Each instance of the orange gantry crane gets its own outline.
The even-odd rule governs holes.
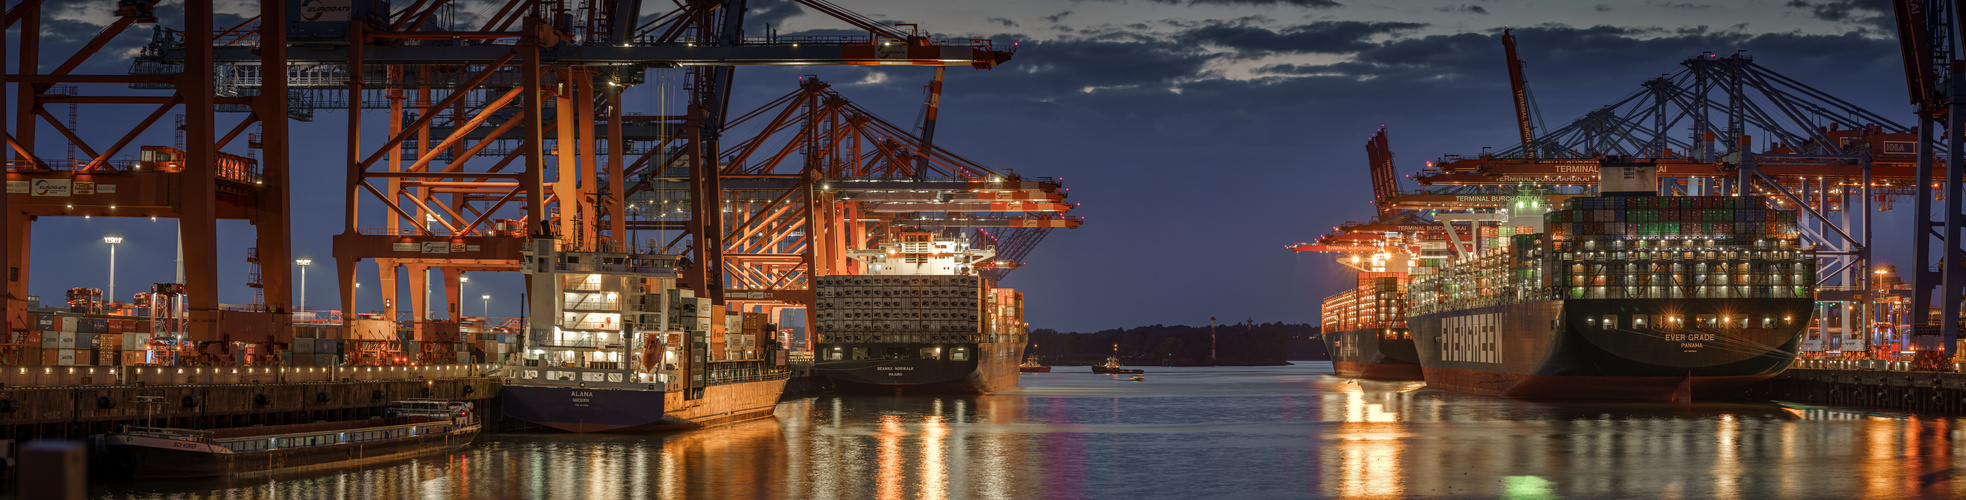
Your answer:
[[[459,276],[466,270],[518,270],[521,244],[533,235],[552,235],[581,249],[631,246],[627,197],[630,164],[672,166],[688,195],[678,245],[698,263],[683,280],[724,303],[731,222],[725,183],[745,181],[722,161],[735,65],[995,66],[1009,60],[1012,48],[977,39],[941,39],[877,22],[822,0],[796,0],[804,7],[844,23],[862,34],[801,37],[746,34],[742,0],[685,0],[680,2],[505,0],[490,17],[468,25],[449,15],[450,2],[349,2],[347,9],[326,9],[274,0],[251,4],[248,20],[232,27],[214,26],[211,0],[189,0],[181,26],[160,27],[126,74],[74,74],[112,39],[136,23],[156,23],[151,0],[128,2],[107,16],[109,27],[49,71],[41,72],[41,25],[57,13],[32,0],[11,7],[5,21],[24,35],[0,55],[25,69],[6,76],[16,87],[4,223],[9,271],[4,331],[24,326],[30,222],[41,216],[177,217],[184,242],[190,340],[212,345],[232,341],[278,343],[290,335],[288,119],[312,119],[316,110],[347,110],[345,226],[334,242],[343,316],[352,320],[358,262],[376,260],[387,319],[398,318],[398,270],[408,270],[412,332],[399,338],[393,324],[350,325],[380,339],[377,349],[401,349],[400,338],[425,342],[412,359],[442,360],[457,331],[424,309],[424,269],[440,270],[451,318],[459,311]],[[215,223],[221,218],[250,219],[259,229],[258,257],[265,260],[265,308],[257,311],[222,311],[217,303]],[[1053,199],[1031,194],[1039,204],[1020,217],[979,218],[962,212],[914,212],[920,221],[995,227],[978,233],[1018,241],[1020,230],[1074,225]],[[47,104],[79,104],[93,109],[149,105],[136,126],[108,133],[122,138],[103,148],[48,114]],[[649,71],[680,71],[688,102],[670,116],[634,117],[622,111],[622,93],[644,82]],[[186,146],[136,161],[120,160],[165,114],[182,107]],[[1021,203],[1018,193],[1057,191],[1056,182],[1002,177],[972,179],[976,199]],[[47,160],[48,143],[80,148],[89,160],[65,164]],[[264,165],[256,165],[241,138],[254,126],[263,129]],[[826,236],[774,226],[754,233],[777,239]],[[377,142],[363,131],[379,126],[388,132]],[[54,130],[61,141],[42,140],[36,130]],[[75,85],[82,91],[50,92],[56,84]],[[638,131],[655,140],[629,140]]]

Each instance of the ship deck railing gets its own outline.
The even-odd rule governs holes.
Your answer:
[[[466,379],[497,376],[504,366],[492,363],[401,366],[250,367],[213,366],[0,366],[0,384],[10,388],[41,388],[140,385],[151,387],[185,385],[246,385],[293,384],[368,381],[419,381],[441,379]]]

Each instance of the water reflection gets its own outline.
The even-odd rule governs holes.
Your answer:
[[[1058,373],[1029,377],[1019,392],[979,397],[818,397],[783,403],[776,419],[695,432],[660,435],[502,435],[458,454],[322,476],[243,482],[101,484],[97,496],[159,498],[814,498],[1299,498],[1308,497],[1653,498],[1966,497],[1966,485],[1954,476],[1963,433],[1956,420],[1796,406],[1736,404],[1588,404],[1504,400],[1432,390],[1416,383],[1356,382],[1317,375],[1318,367],[1160,370],[1145,384],[1086,374]]]

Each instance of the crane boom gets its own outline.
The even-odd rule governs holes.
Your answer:
[[[1397,195],[1397,179],[1385,130],[1382,126],[1378,131],[1367,143],[1367,150],[1376,206],[1380,219],[1390,219],[1398,212],[1389,204]]]
[[[1502,39],[1507,61],[1513,100],[1519,132],[1524,154],[1531,159],[1536,158],[1536,150],[1533,146],[1534,138],[1534,128],[1530,118],[1530,107],[1527,87],[1523,70],[1523,62],[1518,56],[1515,38],[1511,33],[1512,29],[1505,29]]]

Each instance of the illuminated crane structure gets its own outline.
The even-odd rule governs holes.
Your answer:
[[[1745,54],[1724,55],[1707,53],[1684,60],[1677,72],[1647,81],[1618,100],[1504,150],[1473,156],[1447,155],[1413,177],[1424,189],[1395,196],[1384,208],[1444,211],[1492,209],[1526,186],[1543,191],[1554,206],[1569,197],[1590,194],[1596,184],[1598,160],[1603,155],[1629,155],[1658,163],[1662,195],[1767,195],[1780,206],[1803,213],[1803,238],[1815,244],[1824,264],[1819,267],[1819,318],[1837,317],[1817,324],[1820,338],[1839,325],[1867,324],[1862,306],[1871,282],[1871,213],[1891,209],[1899,196],[1916,196],[1922,214],[1933,197],[1926,193],[1941,178],[1919,168],[1934,158],[1928,153],[1921,159],[1914,130],[1764,67]],[[1504,36],[1520,131],[1532,131],[1512,33]],[[1807,349],[1862,350],[1865,337],[1853,327],[1842,327],[1840,336]],[[1754,136],[1763,137],[1767,144],[1755,148]]]
[[[723,276],[727,276],[726,297],[736,303],[776,308],[808,303],[813,298],[809,280],[814,276],[865,273],[847,253],[877,247],[904,229],[922,229],[964,235],[975,245],[995,248],[998,256],[980,271],[992,280],[1002,279],[1053,228],[1077,228],[1082,219],[1064,214],[1073,208],[1057,178],[1024,178],[1010,171],[990,169],[939,148],[853,103],[815,77],[806,77],[795,90],[730,120],[727,130],[755,132],[721,151]],[[665,249],[682,244],[692,192],[682,170],[653,160],[629,170],[628,202],[632,230],[651,230],[663,235],[648,242]]]
[[[732,289],[746,300],[793,304],[810,299],[810,276],[854,271],[838,251],[877,241],[879,230],[898,225],[966,231],[999,247],[993,278],[1000,278],[1052,228],[1076,226],[1055,179],[1027,179],[974,165],[848,105],[813,79],[800,92],[812,101],[800,145],[780,150],[726,136],[727,124],[744,123],[727,109],[736,65],[866,65],[992,68],[1009,60],[1012,48],[977,39],[940,39],[874,21],[822,0],[797,0],[798,5],[845,23],[860,34],[815,36],[752,35],[744,31],[744,0],[693,0],[645,5],[639,0],[599,1],[505,0],[490,17],[464,23],[449,0],[313,2],[260,1],[255,15],[235,27],[215,29],[211,0],[189,0],[181,27],[160,27],[125,75],[73,75],[69,72],[133,23],[156,22],[150,1],[125,2],[109,28],[49,73],[38,73],[41,1],[26,0],[5,17],[24,34],[19,45],[0,52],[26,69],[6,77],[18,86],[5,222],[10,270],[7,322],[23,321],[29,220],[42,215],[178,217],[185,245],[191,340],[279,344],[292,333],[287,265],[266,266],[263,311],[220,311],[216,298],[215,223],[220,217],[252,220],[260,229],[259,259],[288,262],[288,119],[313,120],[316,110],[347,110],[345,225],[333,241],[342,306],[356,358],[384,362],[393,355],[427,363],[448,359],[458,326],[425,309],[426,270],[439,270],[450,319],[459,313],[461,272],[476,270],[517,271],[526,239],[548,235],[581,250],[641,246],[629,231],[673,228],[679,236],[659,244],[696,262],[680,281],[721,304]],[[157,108],[112,147],[94,148],[42,109],[48,103],[95,105],[151,104]],[[622,93],[645,82],[650,70],[677,70],[687,99],[679,114],[635,117],[622,110]],[[183,105],[185,148],[146,148],[141,163],[113,160],[158,119]],[[357,266],[364,259],[377,263],[386,320],[363,321],[353,314]],[[92,157],[75,165],[52,164],[34,135],[39,120]],[[253,126],[263,127],[265,166],[253,163],[236,139]],[[67,180],[67,198],[15,192],[14,181],[51,186]],[[411,328],[399,334],[399,272],[407,270]],[[48,93],[55,83],[83,86],[76,95]],[[655,195],[677,212],[662,212],[639,200]],[[385,139],[364,141],[364,129],[386,127]],[[221,124],[215,111],[246,113]],[[408,339],[424,343],[416,352],[405,352]],[[778,203],[753,198],[775,190]],[[781,164],[802,150],[803,164]]]
[[[81,11],[104,19],[105,28],[69,54],[55,54],[51,70],[43,59],[44,20],[72,15],[69,11],[45,6],[41,0],[15,2],[5,15],[6,26],[19,31],[18,43],[0,50],[0,68],[9,68],[4,81],[13,85],[12,106],[3,113],[13,119],[6,140],[8,193],[0,205],[6,238],[6,314],[0,320],[0,332],[32,328],[26,316],[33,220],[42,217],[139,217],[176,219],[184,251],[185,292],[188,296],[190,340],[209,345],[231,340],[265,343],[291,327],[290,271],[287,265],[268,266],[260,280],[266,289],[264,304],[244,310],[221,310],[217,301],[216,223],[222,219],[250,221],[257,229],[257,256],[283,263],[290,259],[287,121],[290,105],[283,92],[243,93],[221,87],[213,75],[213,50],[233,39],[214,31],[211,0],[187,0],[182,28],[169,30],[215,41],[181,53],[175,71],[85,75],[76,71],[99,57],[103,47],[136,24],[157,22],[151,0],[126,1],[115,11]],[[98,126],[79,131],[56,120],[46,109],[51,104],[112,111],[103,114],[141,118],[128,127]],[[180,128],[187,144],[181,148],[141,143],[162,117],[179,108],[184,118]],[[283,66],[287,60],[282,47],[249,54],[251,65]],[[289,5],[279,0],[261,4],[262,16],[286,18]],[[52,152],[78,148],[87,158],[70,161],[52,160]],[[256,125],[271,139],[262,142],[239,141]],[[238,112],[241,118],[220,120],[214,110]],[[265,163],[251,159],[256,148],[264,148]],[[278,40],[281,28],[265,35]]]
[[[1917,0],[1893,0],[1893,8],[1910,101],[1915,106],[1918,123],[1913,145],[1907,152],[1916,155],[1916,179],[1932,179],[1917,184],[1913,234],[1914,261],[1911,270],[1910,319],[1921,356],[1913,361],[1917,369],[1951,371],[1952,361],[1959,353],[1957,343],[1962,300],[1966,298],[1966,273],[1960,264],[1962,227],[1966,227],[1966,213],[1962,213],[1962,176],[1966,176],[1966,90],[1955,72],[1960,66],[1958,36],[1963,32],[1956,23],[1963,6],[1957,2]],[[1944,175],[1936,175],[1936,151],[1946,149]],[[1935,218],[1932,202],[1944,199],[1943,216]],[[1938,315],[1932,315],[1934,288],[1939,289]],[[1944,133],[1943,140],[1935,138],[1936,133]]]

